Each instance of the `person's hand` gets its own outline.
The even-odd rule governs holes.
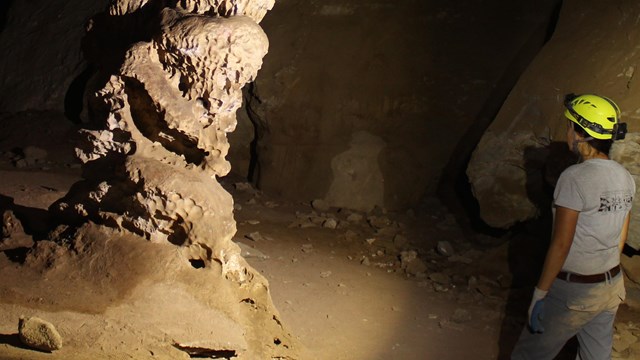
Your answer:
[[[543,333],[544,329],[541,323],[543,316],[544,301],[548,291],[541,290],[536,287],[534,291],[531,303],[529,307],[528,314],[528,323],[530,330],[534,333]]]

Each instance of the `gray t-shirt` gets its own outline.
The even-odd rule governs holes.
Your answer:
[[[566,169],[559,178],[554,193],[554,204],[580,212],[572,245],[562,270],[570,272],[587,275],[604,272],[619,264],[619,242],[624,220],[631,209],[633,197],[635,193],[635,182],[627,170],[615,161],[603,159],[591,159],[575,165]]]

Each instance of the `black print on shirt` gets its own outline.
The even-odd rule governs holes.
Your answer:
[[[598,212],[606,212],[627,211],[631,209],[633,199],[633,195],[611,194],[605,194],[600,197],[600,206]]]

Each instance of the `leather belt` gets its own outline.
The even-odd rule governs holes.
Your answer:
[[[562,271],[558,273],[557,278],[568,282],[581,283],[596,283],[603,282],[616,276],[620,271],[620,265],[617,265],[608,271],[604,273],[589,275],[584,275],[567,272]]]

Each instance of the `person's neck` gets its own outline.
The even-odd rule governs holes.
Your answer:
[[[601,152],[597,151],[596,152],[587,154],[582,154],[582,161],[584,161],[592,159],[603,159],[607,160],[609,159],[607,155]]]

